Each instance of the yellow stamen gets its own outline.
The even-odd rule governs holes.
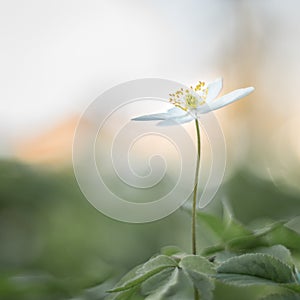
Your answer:
[[[198,101],[196,97],[190,94],[188,94],[185,96],[185,100],[188,107],[193,108],[197,108]]]
[[[173,94],[168,94],[171,96],[169,100],[172,104],[186,111],[190,109],[195,109],[201,105],[205,104],[208,92],[208,88],[203,88],[207,85],[203,82],[199,81],[197,85],[196,85],[194,89],[191,85],[190,90],[181,88]],[[197,92],[194,95],[193,92]]]

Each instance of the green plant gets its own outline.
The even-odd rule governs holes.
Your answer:
[[[139,293],[145,299],[191,299],[193,287],[197,289],[198,296],[205,300],[213,299],[213,291],[217,282],[222,282],[227,285],[242,287],[249,286],[259,286],[266,287],[260,294],[259,299],[300,299],[300,282],[296,264],[298,263],[291,253],[297,255],[300,251],[300,235],[286,226],[286,222],[272,222],[267,224],[262,228],[251,229],[241,224],[229,213],[228,206],[224,204],[224,213],[222,218],[199,211],[197,213],[197,220],[206,230],[207,235],[214,235],[218,242],[216,245],[204,248],[199,255],[190,255],[173,246],[163,248],[160,254],[151,258],[148,262],[136,268],[123,277],[115,287],[108,292],[113,293],[107,299],[129,299],[135,293]],[[189,208],[184,208],[189,212]]]

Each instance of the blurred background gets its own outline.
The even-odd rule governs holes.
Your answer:
[[[162,220],[153,223],[136,225],[122,223],[108,218],[92,207],[80,192],[73,173],[71,157],[73,135],[80,115],[89,103],[108,88],[128,80],[150,77],[164,78],[190,85],[200,80],[210,81],[220,76],[224,78],[223,94],[239,87],[254,86],[255,92],[243,100],[216,113],[224,132],[228,151],[225,180],[214,201],[206,210],[218,214],[220,210],[220,200],[226,198],[232,205],[235,215],[241,222],[248,224],[261,217],[277,220],[298,217],[300,210],[300,194],[299,175],[300,157],[299,120],[300,104],[298,94],[300,63],[298,58],[300,51],[299,1],[295,0],[282,1],[270,0],[156,1],[77,1],[65,0],[59,1],[0,1],[0,81],[0,268],[0,299],[100,299],[113,278],[120,276],[131,267],[146,260],[165,245],[175,244],[190,252],[189,216],[180,210]],[[96,289],[92,287],[108,280],[107,286]],[[192,131],[194,126],[187,124],[186,129]]]

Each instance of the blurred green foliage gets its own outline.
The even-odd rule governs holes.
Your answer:
[[[71,170],[57,171],[50,171],[45,168],[28,166],[14,161],[1,161],[0,166],[0,299],[103,299],[106,290],[112,287],[121,275],[133,267],[145,261],[166,245],[176,245],[188,253],[190,249],[190,219],[186,211],[179,210],[163,220],[146,224],[127,224],[113,220],[103,215],[90,205],[81,193]],[[299,215],[300,207],[299,195],[295,193],[288,194],[278,189],[270,182],[259,179],[245,171],[239,171],[219,191],[215,201],[206,210],[216,216],[221,215],[222,211],[221,199],[225,197],[230,203],[235,215],[240,222],[250,224],[262,219],[285,220]],[[215,292],[216,299],[235,299],[239,289],[226,286],[222,283],[218,283]],[[212,245],[213,236],[203,235],[199,226],[199,244],[204,247]],[[246,287],[245,299],[254,299],[258,288]]]

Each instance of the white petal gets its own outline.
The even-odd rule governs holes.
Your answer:
[[[165,113],[161,113],[145,115],[131,119],[134,121],[149,121],[160,120],[164,120],[176,117],[180,117],[186,115],[186,111],[183,110],[177,107],[173,107],[166,112]]]
[[[196,108],[198,109],[196,110],[197,114],[204,114],[209,112],[213,110],[207,103],[204,104],[200,106]]]
[[[133,118],[130,120],[137,121],[147,121],[160,120],[164,120],[168,118],[168,117],[172,117],[167,113],[157,113],[159,114],[154,114],[144,115],[139,117]]]
[[[176,107],[174,107],[172,108],[167,111],[170,115],[175,116],[182,116],[186,114],[186,110],[185,112],[183,109]]]
[[[209,103],[209,107],[211,110],[215,110],[223,107],[240,99],[246,96],[251,93],[254,89],[253,87],[249,87],[247,88],[246,88],[235,90],[223,96],[216,100]]]
[[[210,83],[207,85],[208,91],[206,101],[209,103],[218,96],[222,88],[222,78],[219,78],[214,81]]]
[[[181,124],[187,123],[195,119],[194,118],[194,117],[189,114],[185,114],[185,115],[180,117],[176,117],[168,119],[162,121],[157,124],[159,126],[169,126]]]

